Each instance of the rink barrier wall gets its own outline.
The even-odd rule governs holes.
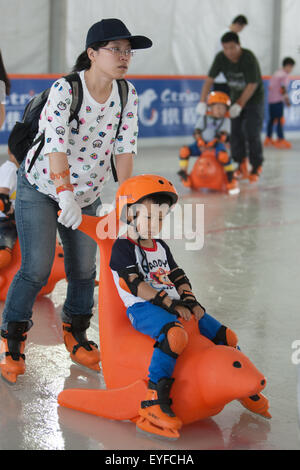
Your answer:
[[[140,143],[158,144],[162,142],[169,144],[176,144],[180,141],[184,144],[190,141],[196,120],[196,106],[200,98],[201,89],[206,76],[182,75],[178,76],[164,75],[149,76],[145,75],[128,75],[126,78],[133,83],[137,90],[139,101],[139,139]],[[0,133],[0,149],[7,145],[8,136],[16,121],[20,121],[25,107],[29,100],[36,94],[50,86],[57,79],[63,75],[57,74],[37,74],[33,75],[15,74],[9,76],[12,84],[11,92],[6,101],[6,118]],[[300,76],[292,76],[289,88],[289,94],[292,105],[285,108],[285,129],[289,135],[297,137],[297,133],[300,129]],[[263,130],[265,131],[268,115],[268,107],[267,100],[269,76],[264,76],[265,98],[265,114]]]

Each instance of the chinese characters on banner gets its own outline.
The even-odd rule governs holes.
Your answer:
[[[154,78],[128,78],[137,89],[139,100],[139,138],[192,136],[193,131],[196,120],[196,106],[200,98],[200,94],[204,79],[198,78]],[[24,109],[28,101],[36,94],[49,87],[55,80],[55,78],[12,78],[12,90],[6,101],[6,120],[0,132],[0,144],[6,144],[10,132],[16,121],[21,121]],[[285,130],[290,131],[299,131],[300,127],[300,80],[295,79],[290,82],[289,94],[292,105],[285,108]],[[265,116],[264,129],[268,118],[268,110],[267,99],[265,99]],[[267,97],[268,80],[265,80],[265,97]]]

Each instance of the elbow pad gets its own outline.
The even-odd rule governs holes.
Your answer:
[[[1,193],[0,194],[0,209],[3,213],[7,214],[9,211],[11,207],[11,203],[7,194]]]
[[[120,279],[119,283],[121,288],[134,295],[134,296],[138,296],[137,291],[138,291],[138,287],[141,282],[144,282],[144,277],[139,271],[137,266],[135,265],[136,266],[131,266],[122,270],[118,271],[118,274]],[[138,276],[131,280],[129,279],[131,274],[135,274]]]
[[[187,284],[189,285],[191,290],[192,290],[192,287],[190,282],[185,273],[181,268],[178,267],[174,269],[168,276],[170,280],[174,285],[177,291],[179,287],[179,286],[183,284]]]

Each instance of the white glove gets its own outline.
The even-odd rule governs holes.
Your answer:
[[[6,89],[5,82],[1,80],[0,81],[0,104],[3,104],[5,102],[6,96]]]
[[[207,104],[204,102],[199,102],[196,107],[196,113],[202,116],[204,116],[206,114],[207,110]]]
[[[59,207],[63,210],[58,218],[58,222],[68,228],[72,227],[73,230],[76,230],[82,222],[82,216],[81,209],[78,204],[75,200],[73,192],[68,190],[66,190],[59,193]]]
[[[238,117],[240,114],[242,110],[242,106],[241,106],[237,103],[236,103],[232,105],[229,110],[230,117],[233,119]]]

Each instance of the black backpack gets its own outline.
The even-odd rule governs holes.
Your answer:
[[[45,136],[43,132],[35,141],[36,134],[37,136],[40,115],[48,99],[50,87],[34,97],[26,106],[21,122],[16,122],[8,138],[8,146],[11,152],[15,157],[20,165],[26,156],[31,147],[39,143],[30,163],[28,170],[30,172],[44,145],[45,141]],[[81,80],[77,72],[64,77],[70,85],[72,89],[72,101],[70,111],[69,123],[74,120],[76,120],[78,130],[80,125],[78,116],[83,100],[83,93]],[[121,105],[121,114],[115,138],[118,136],[121,124],[123,111],[127,103],[128,97],[128,83],[124,78],[117,81]],[[117,175],[113,159],[111,155],[111,166],[114,179],[117,182]]]

